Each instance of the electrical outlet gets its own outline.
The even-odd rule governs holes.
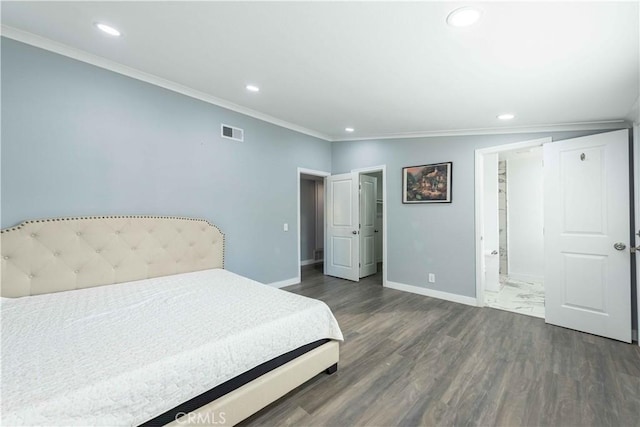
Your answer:
[[[430,273],[428,275],[428,282],[431,283],[435,283],[435,275],[436,274]]]

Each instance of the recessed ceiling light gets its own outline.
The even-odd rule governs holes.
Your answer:
[[[504,113],[497,116],[497,118],[501,120],[510,120],[515,118],[515,115],[511,113]]]
[[[121,32],[115,28],[106,24],[102,23],[95,23],[95,26],[102,31],[107,34],[116,37],[121,36]]]
[[[346,127],[345,130],[347,132],[354,132],[354,128],[350,127]]]
[[[260,88],[254,85],[249,85],[251,84],[247,85],[246,84],[246,89],[251,92],[259,92]]]
[[[463,7],[453,11],[448,15],[447,20],[448,24],[454,27],[464,27],[472,25],[477,22],[481,15],[481,11],[475,8],[471,7]]]

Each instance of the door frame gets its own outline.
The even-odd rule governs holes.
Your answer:
[[[383,268],[382,283],[383,287],[387,287],[387,267],[388,263],[387,254],[387,236],[388,232],[387,228],[387,181],[386,164],[364,168],[352,169],[350,172],[361,174],[376,172],[382,172],[383,227]],[[301,252],[301,230],[300,207],[300,185],[301,175],[310,175],[324,178],[333,175],[329,172],[299,167],[297,169],[297,211],[296,215],[297,219],[297,256],[296,260],[298,267],[297,284],[301,281],[301,266],[300,262]],[[326,221],[324,222],[325,239],[326,241]]]
[[[296,261],[298,266],[297,283],[301,283],[301,271],[302,267],[300,257],[301,259],[301,219],[300,210],[301,206],[300,193],[300,187],[301,175],[310,175],[324,178],[332,175],[330,172],[316,170],[298,167],[297,170],[297,211],[296,215],[297,219],[297,257]],[[326,220],[323,227],[326,235]]]
[[[476,305],[480,307],[484,307],[484,284],[483,275],[484,255],[482,249],[482,231],[484,227],[483,202],[484,196],[483,167],[485,154],[492,154],[521,149],[531,148],[541,146],[552,141],[552,137],[546,137],[537,139],[489,147],[475,150],[475,247],[476,263],[475,261],[476,275]]]
[[[632,244],[637,246],[640,241],[637,234],[640,224],[640,111],[638,114],[638,122],[634,123],[633,130],[633,165],[632,170],[634,190],[634,209],[635,229],[632,229]],[[640,292],[638,292],[640,287],[640,254],[635,254],[636,275],[635,279],[636,295],[636,316],[637,324],[632,326],[632,340],[636,340],[640,347]],[[635,325],[635,331],[633,327]]]
[[[352,173],[365,174],[375,172],[382,172],[382,198],[383,202],[382,211],[383,234],[382,236],[383,256],[382,283],[383,287],[387,287],[388,266],[387,251],[387,247],[388,241],[387,237],[388,233],[387,220],[387,179],[386,164],[380,165],[363,168],[350,169]]]

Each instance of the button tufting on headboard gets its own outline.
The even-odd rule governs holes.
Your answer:
[[[17,226],[0,231],[2,259],[1,290],[2,297],[20,297],[110,284],[213,268],[224,268],[224,236],[217,227],[204,220],[178,217],[126,216],[64,218],[27,221]]]

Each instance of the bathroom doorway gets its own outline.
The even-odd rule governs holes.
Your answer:
[[[522,148],[484,155],[485,232],[487,244],[485,249],[486,283],[484,294],[485,305],[494,308],[544,318],[544,241],[542,146]]]

